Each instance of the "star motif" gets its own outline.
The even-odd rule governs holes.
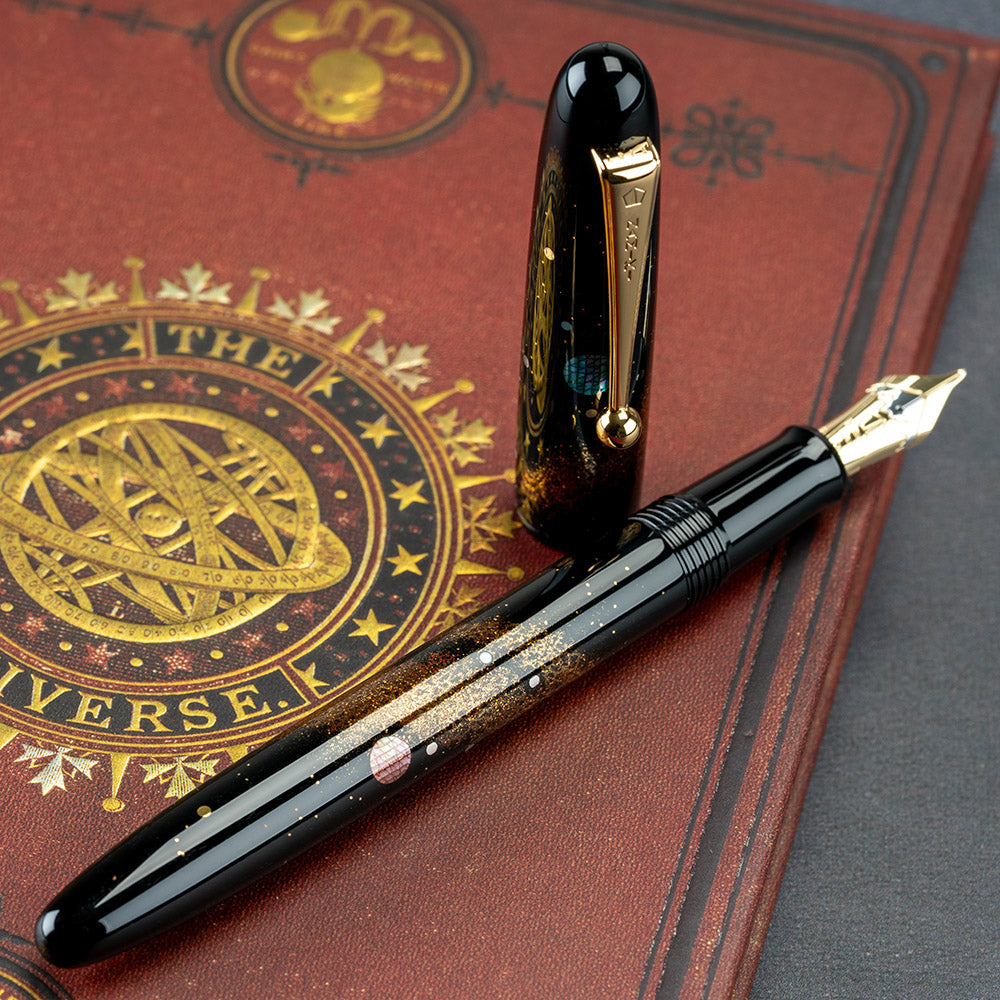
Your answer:
[[[428,503],[427,499],[420,495],[422,489],[426,480],[421,479],[410,485],[405,485],[394,479],[390,481],[396,488],[395,492],[389,494],[390,498],[400,500],[400,505],[399,510],[403,511],[409,506],[414,503]]]
[[[23,434],[9,427],[5,426],[2,434],[0,434],[0,444],[6,452],[13,448],[20,446],[23,440]]]
[[[48,418],[59,417],[65,416],[68,411],[68,405],[63,397],[64,396],[60,393],[41,400],[41,405],[44,410]]]
[[[333,386],[343,381],[343,375],[328,373],[318,380],[309,391],[312,395],[321,391],[327,399],[332,397],[332,387]]]
[[[30,613],[26,617],[22,627],[25,633],[29,635],[33,638],[37,636],[39,632],[47,630],[47,624],[46,619],[42,616]]]
[[[372,440],[376,449],[380,449],[388,437],[400,435],[399,431],[388,427],[388,414],[383,414],[374,422],[357,421],[358,425],[365,430],[361,435],[361,440]]]
[[[358,628],[348,635],[352,637],[357,636],[362,636],[366,637],[377,647],[379,643],[380,632],[394,628],[393,625],[379,622],[375,614],[373,609],[370,609],[366,617],[362,619],[353,619]]]
[[[239,393],[232,392],[228,394],[229,399],[233,402],[237,411],[242,415],[259,413],[260,404],[260,398],[259,394],[253,392],[246,386],[242,386]]]
[[[118,403],[123,402],[128,392],[128,379],[126,375],[116,379],[108,377],[104,377],[104,395],[109,399],[115,399]]]
[[[62,351],[59,344],[59,336],[51,339],[45,346],[40,348],[34,347],[28,349],[33,353],[37,354],[39,358],[37,372],[41,372],[50,367],[59,370],[63,367],[63,361],[74,359],[75,354]]]
[[[181,672],[186,672],[190,671],[193,660],[193,655],[189,650],[185,650],[181,648],[177,648],[164,655],[163,659],[167,667],[168,674],[172,674],[176,671]]]
[[[264,644],[263,637],[260,632],[250,632],[233,641],[235,644],[248,651],[254,650]]]
[[[130,327],[123,325],[121,328],[126,335],[126,340],[120,350],[123,352],[131,350],[138,350],[141,354],[145,348],[142,326],[138,323]]]
[[[392,574],[394,577],[405,572],[411,572],[418,575],[422,575],[418,565],[419,561],[427,557],[427,553],[411,554],[401,545],[397,544],[398,551],[396,556],[392,557],[387,557],[387,561],[394,564],[395,568]]]
[[[286,428],[286,433],[301,445],[312,433],[313,429],[301,419],[296,424]]]
[[[187,395],[197,397],[201,394],[194,386],[195,375],[181,376],[178,372],[173,372],[170,381],[166,387],[166,392],[181,399],[186,398]]]
[[[107,667],[109,660],[119,655],[119,651],[111,649],[106,641],[97,646],[90,643],[85,643],[87,654],[87,659],[89,663],[97,664],[102,667]]]
[[[315,695],[319,696],[324,693],[324,689],[329,688],[330,684],[316,677],[316,664],[313,662],[306,668],[293,667],[304,682]]]
[[[346,464],[341,460],[333,462],[325,461],[317,464],[317,474],[333,483],[343,478],[346,473]]]
[[[315,616],[318,612],[326,610],[324,605],[318,601],[314,600],[312,596],[308,596],[296,604],[292,611],[292,615],[301,615],[308,618],[311,625],[314,621]]]

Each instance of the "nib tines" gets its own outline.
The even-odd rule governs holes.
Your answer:
[[[937,376],[888,376],[871,386],[868,391],[876,393],[895,417],[905,420],[912,430],[911,436],[907,441],[906,446],[920,442],[933,430],[953,388],[965,378],[966,372],[963,368],[945,375]]]
[[[953,388],[966,377],[965,369],[959,369],[948,374],[936,376],[906,375],[887,376],[870,386],[866,395],[848,410],[820,428],[820,432],[827,438],[836,450],[849,474],[922,441],[934,428]]]

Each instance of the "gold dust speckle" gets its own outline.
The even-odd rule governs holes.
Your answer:
[[[273,418],[279,416],[279,410],[274,407],[267,407],[264,412],[267,417]]]
[[[85,402],[89,401],[90,397],[89,392],[81,391],[75,394],[75,399],[80,402]]]
[[[206,805],[202,805],[197,808],[196,812],[200,817],[204,818],[212,814],[212,808]]]
[[[7,612],[13,610],[13,606],[10,602],[5,602],[0,605],[0,611]]]
[[[59,643],[59,648],[63,651],[69,651],[72,647],[72,643],[68,641],[64,640]]]
[[[285,632],[289,629],[289,625],[285,622],[278,622],[275,627],[277,631],[281,632]]]
[[[143,665],[143,660],[138,657],[132,657],[129,662],[131,666],[135,667],[139,667]]]
[[[207,394],[213,396],[217,396],[221,394],[221,389],[217,386],[212,385],[207,388]]]
[[[155,388],[155,382],[150,379],[145,379],[140,382],[141,388],[148,390]]]
[[[215,649],[211,651],[209,655],[213,659],[218,660],[222,658],[224,654],[222,650]]]
[[[22,421],[22,426],[28,429],[34,428],[36,425],[36,421],[31,418],[27,418]]]

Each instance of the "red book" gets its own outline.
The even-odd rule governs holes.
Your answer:
[[[663,151],[659,314],[644,501],[681,488],[796,422],[822,423],[881,374],[926,368],[990,150],[987,123],[1000,65],[1000,48],[979,39],[794,3],[428,3],[423,0],[272,0],[234,12],[221,1],[36,0],[7,8],[0,43],[4,239],[0,248],[0,775],[4,806],[0,860],[0,997],[245,997],[259,990],[286,997],[722,997],[746,995],[897,467],[860,474],[847,501],[733,578],[718,594],[350,830],[187,925],[118,959],[75,972],[48,969],[29,944],[36,913],[67,880],[156,811],[321,704],[555,558],[514,524],[511,472],[525,265],[538,138],[551,80],[574,48],[610,36],[641,55],[658,86]]]

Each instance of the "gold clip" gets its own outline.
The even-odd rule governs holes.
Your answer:
[[[603,196],[609,299],[609,398],[607,410],[599,415],[597,425],[598,438],[607,446],[626,450],[637,442],[642,432],[639,412],[629,404],[629,384],[636,347],[646,332],[638,329],[639,313],[645,286],[645,269],[649,252],[652,222],[657,200],[660,162],[656,148],[649,138],[627,140],[632,144],[613,152],[591,151],[600,176]]]

